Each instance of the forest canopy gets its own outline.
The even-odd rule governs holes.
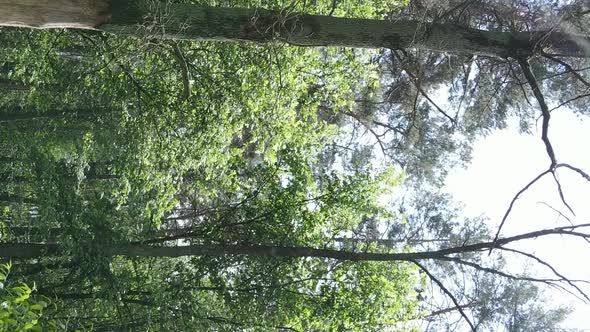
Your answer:
[[[543,303],[548,287],[590,304],[587,281],[569,278],[533,252],[518,250],[513,244],[558,235],[590,241],[589,223],[569,223],[512,236],[501,233],[517,200],[542,178],[551,178],[563,205],[558,211],[565,221],[573,212],[557,174],[570,171],[584,183],[590,180],[583,165],[568,164],[552,146],[550,128],[552,111],[573,112],[582,117],[589,115],[590,81],[590,5],[587,1],[507,0],[378,0],[252,1],[60,0],[0,0],[0,309],[0,330],[87,331],[545,331],[558,329],[572,309]],[[469,164],[473,142],[503,128],[517,118],[524,136],[538,123],[548,162],[542,172],[526,179],[507,207],[499,228],[492,228],[484,217],[467,218],[452,197],[441,190],[449,170]],[[528,267],[523,271],[508,262],[508,256]]]

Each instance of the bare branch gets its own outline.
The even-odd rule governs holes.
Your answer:
[[[427,269],[422,265],[416,261],[412,262],[421,269],[433,282],[437,284],[440,289],[451,299],[457,309],[469,325],[472,331],[476,332],[476,328],[467,316],[464,311],[462,306],[451,292],[445,287],[443,283],[439,280]]]
[[[416,86],[422,95],[436,108],[438,112],[445,116],[446,118],[450,120],[451,124],[455,125],[456,124],[456,120],[452,117],[449,115],[430,98],[422,88],[423,87],[416,85],[418,86]]]
[[[590,297],[581,289],[575,284],[575,282],[586,283],[590,283],[590,282],[583,280],[571,280],[560,273],[550,264],[539,258],[535,255],[515,249],[507,248],[501,248],[501,250],[511,252],[522,255],[534,260],[538,263],[545,266],[551,270],[553,274],[560,278],[560,280],[564,281],[570,285],[573,288],[581,295],[585,298],[585,302],[590,303]]]
[[[557,165],[556,168],[564,167],[574,171],[581,175],[583,177],[588,181],[590,181],[590,175],[589,175],[585,172],[579,168],[575,167],[565,163],[561,163]]]
[[[560,279],[546,279],[529,277],[519,276],[513,275],[499,270],[494,268],[489,268],[473,262],[464,260],[456,257],[445,257],[440,260],[455,262],[459,264],[468,266],[478,270],[486,272],[491,274],[495,274],[503,277],[508,279],[520,281],[528,281],[538,283],[543,283],[547,284],[554,285],[555,282],[560,282],[564,280]]]
[[[537,100],[541,109],[542,119],[543,117],[541,138],[544,143],[549,157],[551,161],[550,169],[553,169],[557,163],[554,151],[550,141],[548,137],[548,133],[550,117],[550,112],[544,98],[533,72],[530,67],[530,65],[526,59],[519,59],[518,61],[525,77],[527,80],[531,88],[533,93]]]
[[[551,170],[546,170],[540,174],[531,181],[516,194],[513,198],[507,210],[504,215],[496,233],[494,237],[493,243],[496,243],[498,239],[500,232],[506,221],[508,217],[511,212],[514,205],[517,199],[527,190],[535,183],[545,175],[551,172]],[[489,254],[493,250],[494,246],[493,245],[490,249]]]
[[[538,83],[539,82],[547,80],[564,75],[568,73],[569,73],[568,69],[563,71],[547,75],[540,78],[537,78]],[[579,72],[590,70],[590,66],[586,66],[588,67],[583,67],[577,70]],[[521,80],[517,80],[516,82],[512,81],[508,81],[507,83],[514,84],[521,84],[523,83],[519,81]]]
[[[557,106],[549,110],[549,112],[551,112],[570,103],[571,102],[588,97],[590,97],[590,93],[586,93],[588,94],[579,95],[566,101],[561,103]]]
[[[512,64],[509,64],[509,68],[515,81],[516,81],[516,85],[518,85],[526,101],[529,106],[533,107],[533,106],[524,87],[525,83],[522,82],[514,70],[514,69],[512,66]],[[506,82],[506,78],[504,81]]]
[[[341,111],[341,113],[349,116],[356,120],[359,123],[368,131],[373,135],[383,154],[385,158],[386,157],[388,156],[387,151],[388,150],[385,146],[382,139],[381,139],[385,134],[386,133],[381,134],[377,133],[371,126],[371,125],[366,123],[362,118],[353,112],[345,111]]]
[[[570,218],[564,214],[560,211],[549,204],[545,202],[538,202],[538,204],[542,204],[546,206],[554,211],[560,215],[558,216],[565,218],[572,226],[573,224]]]
[[[564,196],[562,188],[560,183],[555,172],[551,172],[557,186],[558,191],[562,202],[574,216],[576,215],[572,208],[570,206],[567,202]]]
[[[586,302],[585,298],[580,296],[558,283],[566,281],[561,279],[546,279],[527,277],[521,277],[510,274],[496,269],[490,268],[485,267],[473,262],[462,260],[458,258],[452,257],[445,257],[440,260],[445,260],[472,267],[472,268],[492,274],[498,275],[508,279],[519,281],[526,281],[538,283],[542,283],[546,285],[562,291],[564,291],[585,302]],[[578,289],[574,284],[573,288]],[[581,281],[575,280],[579,282]]]
[[[403,134],[403,132],[398,128],[396,128],[391,125],[380,121],[374,120],[373,119],[372,123],[378,126],[380,126],[386,129],[385,132],[392,131],[398,134]]]
[[[456,120],[452,117],[449,115],[433,101],[423,89],[420,82],[420,79],[410,71],[406,68],[402,69],[407,73],[411,80],[413,84],[420,93],[422,95],[426,98],[428,102],[434,106],[437,110],[440,113],[448,119],[449,119],[451,123],[453,126],[456,124]],[[397,52],[393,52],[393,54],[399,59],[397,60],[404,61],[401,57]]]
[[[565,62],[544,52],[541,53],[544,57],[562,65],[567,71],[573,75],[580,81],[585,85],[590,88],[590,83],[583,78],[578,72],[578,71]]]
[[[430,320],[437,316],[443,315],[449,313],[456,311],[458,311],[458,308],[465,309],[469,309],[474,307],[480,304],[476,301],[470,303],[462,305],[459,307],[454,306],[452,307],[442,309],[433,311],[426,315],[414,318],[415,319],[421,319]]]
[[[512,200],[502,220],[494,237],[493,243],[496,243],[501,230],[507,219],[517,199],[536,182],[548,173],[552,173],[558,188],[559,194],[565,206],[575,215],[572,209],[566,201],[560,184],[554,172],[557,167],[557,161],[553,147],[548,137],[549,123],[551,115],[549,110],[534,74],[527,59],[517,59],[525,77],[532,90],[535,97],[540,107],[542,116],[542,127],[541,138],[546,148],[546,150],[550,160],[550,165],[548,169],[540,174],[516,194]],[[587,174],[578,169],[573,169],[582,174],[587,175]],[[564,164],[564,167],[572,169],[570,165]],[[493,245],[489,251],[490,255],[494,247]],[[590,177],[584,176],[588,179],[590,179]]]

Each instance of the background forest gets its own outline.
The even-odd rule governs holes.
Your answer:
[[[509,0],[422,0],[170,1],[134,0],[93,2],[107,12],[107,21],[88,26],[80,10],[88,11],[91,1],[60,0],[51,5],[33,1],[0,1],[0,39],[0,331],[560,331],[571,309],[547,302],[543,292],[550,287],[582,303],[590,303],[587,281],[570,279],[534,253],[515,248],[512,244],[555,235],[590,241],[587,223],[576,224],[557,173],[575,173],[583,183],[590,180],[582,166],[559,160],[549,135],[551,112],[573,112],[582,117],[589,115],[590,79],[590,5],[589,1]],[[465,218],[453,198],[441,190],[449,170],[469,164],[473,142],[517,119],[524,136],[540,126],[539,144],[547,150],[547,170],[522,180],[522,190],[511,197],[499,228],[490,228],[485,217]],[[567,220],[559,227],[504,237],[501,230],[518,198],[543,177],[553,180],[563,206],[553,207]],[[71,15],[70,21],[52,21],[54,12]]]

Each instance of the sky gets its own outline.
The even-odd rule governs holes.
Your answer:
[[[540,138],[540,121],[536,132],[530,135],[520,134],[515,121],[508,129],[494,132],[474,144],[473,160],[466,169],[458,168],[449,173],[444,190],[453,194],[456,200],[464,204],[463,213],[468,216],[486,215],[495,232],[514,195],[540,173],[547,169],[550,163],[544,146]],[[575,212],[574,217],[561,202],[555,182],[551,176],[547,176],[532,187],[517,201],[501,232],[501,236],[508,236],[541,229],[569,225],[569,221],[562,217],[547,204],[563,213],[575,224],[590,223],[590,183],[577,174],[565,169],[559,169],[558,174],[566,200]],[[582,169],[590,174],[590,120],[583,121],[567,109],[559,109],[552,112],[549,134],[558,162],[563,162]],[[511,247],[530,252],[551,263],[561,273],[571,278],[590,280],[590,244],[580,239],[555,236],[523,242]],[[590,306],[567,294],[550,291],[548,295],[553,304],[562,303],[572,305],[574,311],[563,327],[583,329],[590,331]],[[522,267],[521,261],[512,260],[508,262],[517,270]]]

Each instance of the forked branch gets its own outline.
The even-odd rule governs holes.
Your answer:
[[[520,58],[518,62],[527,81],[539,105],[541,112],[542,123],[541,134],[541,138],[545,146],[550,162],[548,169],[541,173],[519,191],[513,198],[501,221],[493,241],[494,245],[490,248],[489,253],[494,249],[498,240],[500,232],[512,210],[516,200],[534,184],[547,174],[551,173],[556,184],[559,195],[562,202],[574,216],[575,214],[572,208],[567,202],[564,195],[562,187],[556,174],[556,169],[562,167],[567,168],[583,176],[586,180],[590,181],[590,176],[580,169],[567,164],[558,164],[555,153],[548,135],[550,118],[552,109],[548,108],[546,101],[529,63],[528,59]],[[563,65],[576,76],[577,72],[573,68],[560,60],[544,53],[544,56]],[[577,76],[583,83],[588,84],[579,74]]]
[[[452,293],[445,287],[443,283],[434,276],[427,268],[416,261],[412,262],[421,269],[441,290],[444,293],[450,298],[454,305],[454,306],[469,325],[472,331],[476,331],[475,327],[469,318],[464,311],[463,307]]]

